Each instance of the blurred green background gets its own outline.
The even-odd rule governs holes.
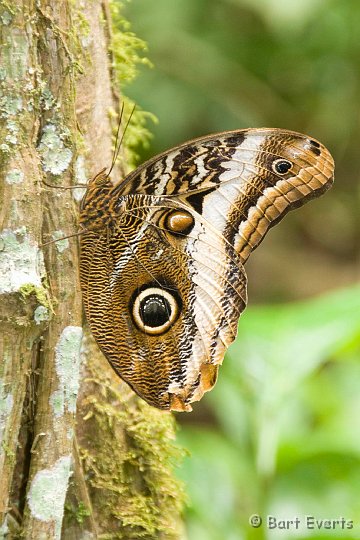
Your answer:
[[[189,500],[186,518],[188,540],[230,540],[264,538],[360,538],[360,289],[356,284],[359,274],[360,68],[360,1],[348,0],[133,0],[122,10],[136,34],[149,44],[148,56],[154,67],[141,66],[139,76],[125,90],[142,108],[155,114],[160,122],[149,126],[154,135],[149,147],[141,151],[143,159],[186,140],[212,132],[250,127],[282,127],[303,132],[321,140],[332,151],[336,162],[336,185],[322,198],[289,215],[269,235],[247,264],[249,283],[249,305],[239,324],[239,337],[226,356],[216,388],[201,401],[190,415],[179,415],[179,441],[190,451],[179,473],[186,481]],[[255,513],[287,519],[312,515],[319,519],[345,519],[354,521],[354,529],[272,530],[250,527],[248,517]]]

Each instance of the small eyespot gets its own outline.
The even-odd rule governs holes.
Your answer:
[[[277,159],[272,163],[272,167],[273,171],[277,174],[283,175],[287,173],[291,168],[293,164],[289,161],[284,159]]]
[[[178,317],[179,312],[179,308],[177,300],[169,291],[155,287],[149,287],[139,293],[135,299],[133,306],[132,313],[134,321],[138,328],[145,333],[155,335],[161,334],[168,330]]]
[[[319,142],[315,140],[311,139],[310,141],[309,139],[310,144],[318,148],[321,148],[321,146]]]
[[[314,140],[308,140],[309,143],[308,147],[309,149],[314,155],[319,156],[320,156],[321,152],[321,144]]]
[[[167,231],[176,236],[181,236],[183,237],[189,234],[193,228],[195,224],[194,218],[189,212],[181,210],[171,210],[166,216],[164,222],[164,226]]]

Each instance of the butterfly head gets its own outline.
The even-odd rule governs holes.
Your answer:
[[[109,224],[110,220],[109,205],[111,198],[111,192],[113,185],[108,174],[105,167],[91,179],[88,183],[86,191],[80,205],[80,217],[79,222],[82,227],[88,230],[102,230]]]

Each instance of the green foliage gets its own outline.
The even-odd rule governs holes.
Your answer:
[[[356,1],[327,0],[307,2],[300,0],[285,3],[271,0],[221,0],[217,2],[184,0],[170,4],[165,0],[138,0],[127,6],[126,12],[137,32],[146,37],[149,44],[149,54],[156,67],[153,71],[144,70],[131,87],[132,94],[148,109],[153,111],[162,120],[156,131],[158,138],[156,150],[164,144],[168,145],[198,134],[226,129],[260,125],[275,125],[317,133],[320,139],[326,134],[328,142],[337,143],[341,137],[350,135],[349,129],[359,130],[355,114],[360,85],[360,77],[357,68],[360,50],[357,30],[360,22],[360,4]],[[341,106],[342,115],[333,114]]]
[[[127,84],[135,79],[138,73],[138,66],[142,65],[150,68],[152,64],[145,55],[147,51],[147,47],[146,43],[130,30],[131,26],[123,15],[124,3],[119,0],[111,0],[110,4],[112,24],[112,36],[110,49],[113,56],[113,66],[116,79],[119,86],[122,90],[122,99],[125,104],[125,124],[128,116],[132,110],[135,102],[128,98],[123,91]],[[135,109],[131,117],[124,142],[125,149],[127,150],[127,162],[130,169],[134,168],[139,159],[138,150],[143,151],[149,147],[149,142],[152,137],[151,131],[146,127],[150,119],[154,124],[157,122],[156,115],[145,111],[137,104]]]
[[[354,287],[321,298],[300,303],[249,308],[242,317],[237,341],[231,348],[221,369],[217,386],[206,398],[215,427],[183,426],[180,441],[191,451],[191,459],[185,460],[181,475],[187,482],[190,491],[191,505],[188,513],[189,539],[224,540],[235,538],[270,538],[263,529],[252,530],[248,523],[249,516],[256,513],[264,517],[269,514],[288,519],[298,515],[303,523],[307,514],[319,519],[344,517],[355,522],[360,513],[360,395],[358,390],[360,377],[359,355],[360,351],[360,287]],[[355,538],[353,529],[338,530],[335,537]],[[308,538],[320,538],[319,531],[303,531]],[[334,531],[323,530],[320,537],[334,536]]]
[[[143,55],[147,52],[147,44],[134,33],[130,30],[131,26],[129,22],[124,18],[123,13],[124,3],[118,0],[112,0],[110,4],[112,23],[115,31],[112,39],[111,48],[114,58],[114,67],[117,77],[121,85],[128,83],[135,79],[138,73],[138,65],[143,65],[152,66],[151,62]]]
[[[123,142],[127,152],[127,167],[129,171],[136,167],[139,162],[141,151],[149,147],[152,135],[147,126],[151,122],[155,125],[158,121],[156,116],[149,112],[142,110],[138,105],[134,109],[135,102],[123,95],[122,99],[124,101],[126,113],[125,112],[124,125],[125,125],[132,110],[132,115],[126,131],[126,135]]]

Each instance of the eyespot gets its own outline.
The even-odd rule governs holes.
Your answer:
[[[164,228],[171,233],[176,236],[181,236],[183,237],[189,234],[193,228],[195,223],[193,216],[189,212],[182,210],[173,210],[166,214],[164,221]]]
[[[291,168],[293,164],[289,161],[284,159],[277,159],[272,163],[272,167],[273,171],[277,174],[283,175],[287,173]]]
[[[319,142],[311,139],[311,140],[308,141],[309,143],[308,147],[309,149],[314,155],[319,156],[320,156],[321,152],[321,146]]]
[[[158,335],[167,331],[176,320],[179,314],[179,305],[176,297],[168,291],[157,287],[149,287],[138,293],[133,304],[132,313],[134,322],[139,329],[145,333],[154,335]]]

